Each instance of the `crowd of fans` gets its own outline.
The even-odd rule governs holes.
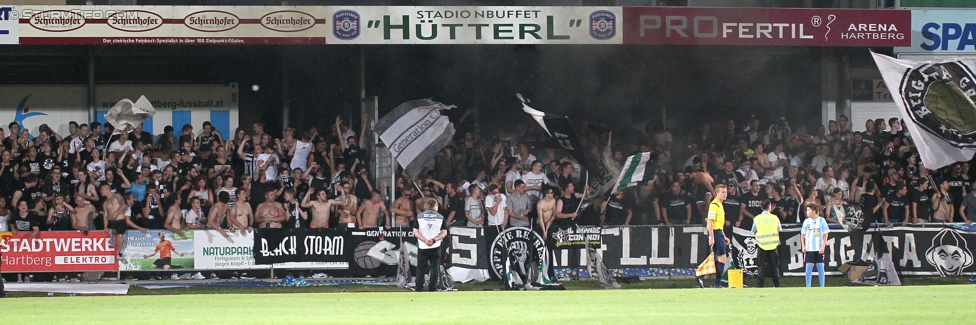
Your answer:
[[[260,122],[222,136],[207,121],[200,126],[165,127],[163,134],[153,135],[140,129],[114,136],[112,125],[69,123],[69,134],[61,135],[44,124],[34,136],[14,122],[1,132],[3,150],[0,159],[0,230],[31,232],[54,230],[112,230],[118,235],[127,230],[168,229],[181,237],[187,229],[217,229],[226,236],[259,228],[356,228],[407,225],[419,211],[421,198],[437,198],[441,212],[452,225],[481,226],[485,220],[495,227],[529,226],[546,228],[560,222],[600,225],[658,225],[701,224],[715,184],[727,184],[726,214],[729,225],[748,229],[763,200],[769,198],[784,223],[801,223],[803,202],[815,202],[824,207],[821,213],[829,222],[844,223],[849,205],[858,203],[866,223],[903,225],[927,222],[969,222],[976,213],[976,194],[969,195],[971,172],[968,161],[936,170],[926,169],[898,119],[864,121],[865,131],[855,133],[845,115],[825,126],[793,126],[784,119],[729,120],[721,125],[701,124],[676,137],[656,122],[626,136],[613,137],[614,128],[584,120],[576,127],[588,161],[581,162],[551,143],[544,131],[530,119],[493,131],[480,129],[477,110],[469,109],[453,122],[458,126],[457,138],[441,151],[416,181],[397,175],[392,203],[370,179],[367,152],[375,148],[360,137],[371,121],[363,115],[358,134],[346,118],[337,117],[330,131],[285,129],[281,138],[268,134]],[[654,152],[655,178],[616,193],[592,193],[583,166],[597,166],[605,171],[619,171],[625,157],[636,152]]]

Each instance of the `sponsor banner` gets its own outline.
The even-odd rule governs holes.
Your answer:
[[[801,46],[833,46],[878,47],[910,46],[912,37],[911,28],[912,12],[907,10],[810,9],[723,8],[652,7],[624,7],[623,44],[689,45]]]
[[[145,233],[129,229],[125,234],[118,270],[123,271],[149,271],[169,269],[174,270],[191,270],[200,268],[195,265],[195,257],[196,251],[194,247],[196,236],[207,236],[196,231],[184,231],[183,236],[177,235],[167,230],[150,230]]]
[[[297,262],[347,262],[349,250],[346,242],[349,238],[348,232],[338,229],[269,229],[255,229],[254,250],[255,264],[267,264]]]
[[[248,269],[265,269],[270,267],[266,265],[255,265],[253,249],[254,245],[254,232],[244,233],[227,231],[228,237],[224,237],[215,230],[195,230],[193,238],[193,247],[194,267],[198,269],[214,270],[229,269],[237,270]]]
[[[96,44],[141,45],[165,44],[182,45],[302,44],[325,44],[326,25],[322,14],[326,7],[273,7],[253,6],[231,7],[119,6],[21,6],[19,16],[21,44]]]
[[[116,103],[123,98],[138,99],[140,95],[145,95],[153,105],[157,113],[144,126],[145,131],[156,134],[161,133],[165,125],[181,125],[187,123],[198,126],[205,121],[209,121],[227,138],[238,125],[239,104],[237,84],[225,85],[96,85],[96,118],[104,123],[104,114]],[[9,85],[0,88],[0,120],[13,121],[27,128],[31,133],[37,135],[39,125],[46,124],[63,136],[68,134],[68,122],[88,123],[87,85],[33,85],[29,86]]]
[[[6,232],[0,232],[0,247],[6,247],[9,241],[13,236],[13,232],[4,231]]]
[[[99,231],[86,234],[82,232],[40,232],[36,238],[30,238],[31,232],[21,232],[11,235],[6,241],[6,246],[0,247],[2,255],[2,272],[71,272],[94,271],[116,271],[119,265],[116,248],[110,240],[108,233]]]
[[[19,44],[19,12],[17,6],[0,6],[0,44]]]
[[[601,227],[595,226],[570,226],[564,227],[554,226],[550,229],[553,242],[556,249],[576,249],[585,248],[588,242],[591,247],[601,247]]]
[[[416,265],[417,242],[410,227],[395,227],[390,229],[374,228],[363,230],[354,230],[349,232],[351,255],[349,265],[349,274],[353,276],[386,276],[393,277],[396,273],[401,249],[406,248],[411,258],[411,265]],[[442,241],[442,246],[446,249],[447,243]]]
[[[328,7],[327,16],[329,20],[329,44],[621,44],[622,38],[619,28],[622,21],[622,7],[511,7],[443,6],[418,7],[404,6],[365,6],[339,7]]]
[[[913,36],[910,46],[896,47],[894,53],[976,53],[976,10],[912,10],[911,32]]]
[[[170,269],[199,270],[245,270],[268,269],[273,266],[255,264],[254,249],[254,232],[242,234],[238,232],[227,232],[229,236],[227,239],[214,230],[201,230],[185,231],[186,238],[176,235],[168,231],[151,230],[146,234],[136,231],[128,231],[126,235],[128,240],[123,250],[120,267],[121,271],[152,271],[164,269],[164,265],[169,265]],[[348,262],[298,262],[274,264],[273,268],[328,269],[346,269]],[[157,247],[165,250],[167,245],[159,246],[161,231],[167,241],[171,242],[173,250],[166,254],[172,256],[168,264],[161,260]]]
[[[855,101],[867,101],[890,102],[893,100],[889,91],[882,78],[873,78],[859,79],[853,79],[853,95],[852,99]]]
[[[828,274],[840,274],[839,267],[845,263],[860,260],[874,260],[880,251],[889,251],[895,268],[901,275],[948,276],[961,276],[973,271],[973,253],[976,249],[976,232],[950,227],[895,227],[891,228],[872,229],[866,232],[851,232],[841,229],[831,229],[825,249],[825,268]],[[800,276],[804,274],[803,254],[800,250],[800,228],[786,228],[780,235],[782,243],[779,247],[781,268],[786,275]],[[733,256],[746,275],[755,275],[757,271],[757,248],[752,232],[736,228],[734,232]]]
[[[326,44],[328,29],[324,7],[262,7],[258,6],[224,7],[212,7],[176,6],[174,10],[174,20],[178,21],[173,27],[173,34],[185,45],[198,44],[208,45],[218,44]]]

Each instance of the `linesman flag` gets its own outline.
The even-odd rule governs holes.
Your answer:
[[[626,159],[620,174],[614,188],[615,191],[621,191],[640,182],[654,179],[654,160],[651,153],[647,152],[643,152],[629,157]]]
[[[917,61],[896,59],[872,52],[876,64],[913,140],[925,167],[931,169],[937,169],[956,162],[969,161],[976,152],[976,86],[975,61],[971,59],[956,58],[940,61]]]
[[[568,117],[555,115],[540,111],[528,106],[529,101],[520,94],[516,94],[518,99],[523,103],[523,111],[532,116],[555,142],[573,156],[586,170],[596,171],[588,165],[584,154],[584,150],[575,131],[570,122]]]
[[[714,257],[714,253],[712,253],[696,268],[696,277],[701,277],[707,275],[716,274],[716,270]]]
[[[437,153],[449,143],[455,134],[454,126],[441,111],[455,107],[426,99],[405,102],[377,121],[373,129],[380,137],[392,153],[395,158],[411,178],[416,179],[426,165],[433,160]]]

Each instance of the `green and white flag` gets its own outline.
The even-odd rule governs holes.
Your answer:
[[[652,153],[644,152],[628,157],[625,162],[614,188],[615,191],[621,191],[640,182],[653,179],[654,177],[654,162],[652,158]]]

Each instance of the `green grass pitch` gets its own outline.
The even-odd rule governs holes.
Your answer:
[[[535,324],[887,324],[971,324],[976,316],[973,305],[976,289],[974,285],[938,285],[934,286],[795,288],[579,290],[518,292],[508,291],[471,291],[424,293],[400,292],[173,295],[59,297],[0,299],[0,314],[5,324],[143,324],[150,323],[193,324]]]

